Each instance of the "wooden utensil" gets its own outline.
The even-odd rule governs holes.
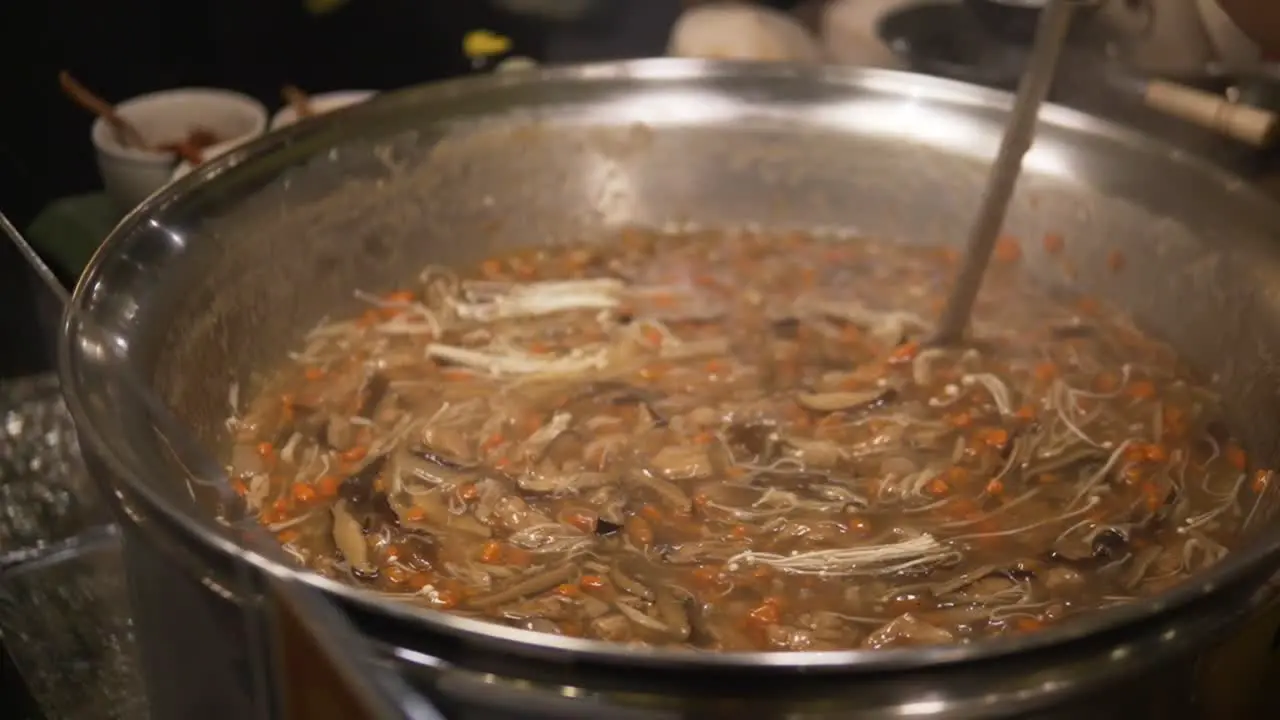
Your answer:
[[[298,119],[308,118],[314,115],[308,95],[298,87],[290,85],[286,85],[282,89],[281,93],[284,100],[294,111]]]
[[[1223,96],[1168,81],[1155,80],[1147,83],[1142,91],[1142,101],[1148,108],[1199,126],[1233,139],[1257,147],[1263,147],[1276,140],[1280,126],[1280,115],[1269,110],[1234,102]]]
[[[121,145],[131,148],[174,153],[191,164],[197,165],[203,162],[203,154],[199,146],[191,141],[191,137],[185,137],[171,144],[159,147],[150,145],[133,125],[118,114],[113,106],[74,79],[65,69],[59,73],[59,82],[65,94],[74,102],[106,121],[111,127]]]
[[[142,136],[132,124],[117,114],[113,106],[82,85],[65,70],[59,73],[59,82],[64,93],[74,102],[106,121],[112,128],[121,144],[127,147],[148,149],[148,145]]]

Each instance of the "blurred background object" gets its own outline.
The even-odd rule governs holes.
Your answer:
[[[902,9],[905,4],[902,0],[832,0],[821,3],[818,26],[824,51],[832,62],[903,70],[905,63],[889,46],[885,39],[878,34],[878,22],[890,12]]]
[[[794,16],[775,9],[744,2],[721,2],[704,4],[689,8],[677,19],[668,44],[668,54],[675,56],[715,59],[779,61],[814,64],[823,60],[823,53],[817,38]]]
[[[544,64],[664,54],[678,15],[687,8],[725,4],[695,0],[494,0],[470,3],[444,3],[420,0],[280,0],[264,3],[241,0],[200,0],[179,4],[148,0],[95,3],[84,0],[52,0],[44,4],[4,3],[0,13],[6,96],[19,111],[6,113],[0,138],[0,199],[17,224],[24,229],[51,200],[96,190],[99,182],[86,136],[90,118],[61,97],[52,79],[64,68],[115,103],[157,89],[187,86],[222,87],[246,93],[273,109],[280,107],[279,87],[292,83],[314,94],[349,89],[383,90],[476,71],[458,48],[463,35],[481,27],[513,40],[514,53]],[[1204,75],[1211,64],[1239,71],[1256,64],[1259,52],[1220,11],[1215,0],[1107,0],[1096,13],[1113,32],[1110,52],[1136,71],[1167,76]],[[876,24],[885,14],[917,4],[914,0],[775,0],[758,4],[794,15],[811,33],[830,62],[892,66],[903,63],[876,35]],[[967,0],[984,5],[1035,4],[1042,0]]]
[[[256,100],[243,94],[220,89],[181,88],[144,94],[108,108],[110,115],[101,113],[92,125],[91,136],[97,157],[97,164],[106,193],[119,211],[126,212],[169,182],[176,162],[181,170],[217,156],[259,136],[267,129],[268,116],[266,108]],[[130,141],[123,137],[116,125],[123,125],[138,137]]]
[[[0,9],[0,46],[5,54],[3,87],[14,111],[5,113],[0,132],[0,201],[18,227],[25,228],[45,205],[58,198],[95,191],[100,187],[88,134],[91,117],[62,97],[55,78],[65,68],[112,103],[166,88],[202,86],[225,88],[245,93],[270,108],[280,107],[280,87],[292,83],[313,93],[356,88],[389,89],[472,72],[471,65],[459,50],[463,34],[482,25],[513,39],[525,55],[540,56],[543,33],[537,20],[498,11],[487,2],[445,3],[409,0],[350,0],[316,13],[305,0],[194,0],[187,3],[135,0],[101,3],[84,0],[51,0],[47,3],[3,3]]]
[[[344,90],[314,95],[298,95],[273,115],[270,124],[270,129],[274,130],[291,125],[301,118],[332,111],[368,100],[377,93],[371,90]]]

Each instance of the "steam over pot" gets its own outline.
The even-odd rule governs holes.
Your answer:
[[[75,298],[94,318],[128,339],[131,360],[211,446],[223,446],[230,387],[250,393],[259,376],[322,317],[354,310],[352,288],[388,289],[426,263],[472,262],[502,247],[596,237],[621,224],[693,220],[706,225],[837,226],[906,242],[953,243],[961,241],[1010,105],[1008,96],[950,82],[900,73],[662,60],[560,69],[463,80],[404,91],[263,138],[207,165],[145,203],[117,228],[87,270]],[[644,650],[542,635],[407,608],[316,578],[399,667],[460,718],[480,709],[539,717],[712,717],[726,714],[832,716],[1010,717],[1034,711],[1036,717],[1124,716],[1187,707],[1169,688],[1196,686],[1192,661],[1252,609],[1280,560],[1280,524],[1260,522],[1265,529],[1202,579],[1158,598],[1015,639],[912,650],[778,654],[709,654]],[[1027,269],[1051,285],[1071,284],[1120,305],[1220,380],[1242,437],[1264,463],[1279,460],[1280,250],[1265,242],[1280,222],[1280,209],[1230,178],[1167,148],[1087,116],[1050,107],[1011,212],[1010,231],[1024,239]],[[204,717],[200,706],[216,696],[222,717],[246,716],[241,614],[256,595],[240,581],[242,568],[259,572],[267,562],[240,550],[188,490],[111,367],[68,327],[62,346],[62,378],[90,466],[121,508],[145,666],[169,671],[169,682],[151,687],[156,716]],[[1048,259],[1037,240],[1048,232],[1064,234],[1075,281]],[[1105,270],[1112,247],[1141,260],[1119,275]],[[1261,516],[1275,520],[1275,488]]]

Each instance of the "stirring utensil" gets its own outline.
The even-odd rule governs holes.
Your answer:
[[[59,73],[59,83],[65,94],[76,103],[92,113],[104,119],[111,127],[123,145],[146,150],[148,144],[140,133],[132,124],[117,113],[112,105],[75,80],[66,70]]]
[[[442,716],[393,672],[380,671],[367,642],[331,602],[288,571],[264,574],[270,600],[274,600],[275,635],[285,640],[273,663],[256,651],[247,653],[254,664],[256,707],[264,720],[273,716],[270,690],[273,664],[288,678],[303,664],[321,665],[326,675],[338,682],[326,685],[325,696],[331,714],[342,709],[342,717],[389,718],[409,720],[442,720]],[[91,341],[120,364],[116,370],[127,391],[142,403],[156,432],[199,485],[213,489],[226,501],[235,501],[230,480],[222,465],[127,363],[124,341],[83,313],[51,269],[4,214],[0,212],[0,230],[10,239],[50,292],[59,299],[69,319],[76,323],[84,341]],[[238,528],[245,546],[288,567],[288,561],[278,542],[257,522]],[[311,709],[316,701],[289,692],[308,693],[306,688],[285,687],[287,717],[318,717]],[[262,625],[261,610],[246,602],[246,628],[250,638],[264,640],[257,647],[270,647],[271,633]],[[243,588],[249,593],[259,584],[245,563],[237,563]],[[309,650],[299,658],[298,644]]]
[[[297,118],[301,119],[309,117],[313,115],[310,99],[306,93],[298,87],[291,85],[287,85],[282,88],[281,93],[284,100],[294,111]]]
[[[118,140],[123,146],[142,150],[156,150],[164,152],[172,152],[193,165],[197,165],[204,161],[201,148],[189,137],[185,137],[170,145],[155,147],[148,143],[134,125],[118,114],[113,105],[97,95],[74,79],[66,70],[59,73],[59,82],[64,92],[72,101],[100,117],[110,125]]]
[[[1003,225],[1024,158],[1032,143],[1039,110],[1049,91],[1076,10],[1082,0],[1049,0],[1040,18],[1030,56],[1000,148],[990,172],[978,215],[971,229],[961,267],[940,318],[933,341],[940,345],[956,344],[963,339],[984,276]]]

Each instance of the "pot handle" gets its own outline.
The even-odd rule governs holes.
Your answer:
[[[1275,139],[1280,121],[1280,114],[1252,106],[1232,102],[1221,96],[1167,81],[1157,80],[1148,83],[1144,89],[1142,97],[1145,106],[1156,111],[1197,125],[1203,128],[1256,147],[1268,145]]]

